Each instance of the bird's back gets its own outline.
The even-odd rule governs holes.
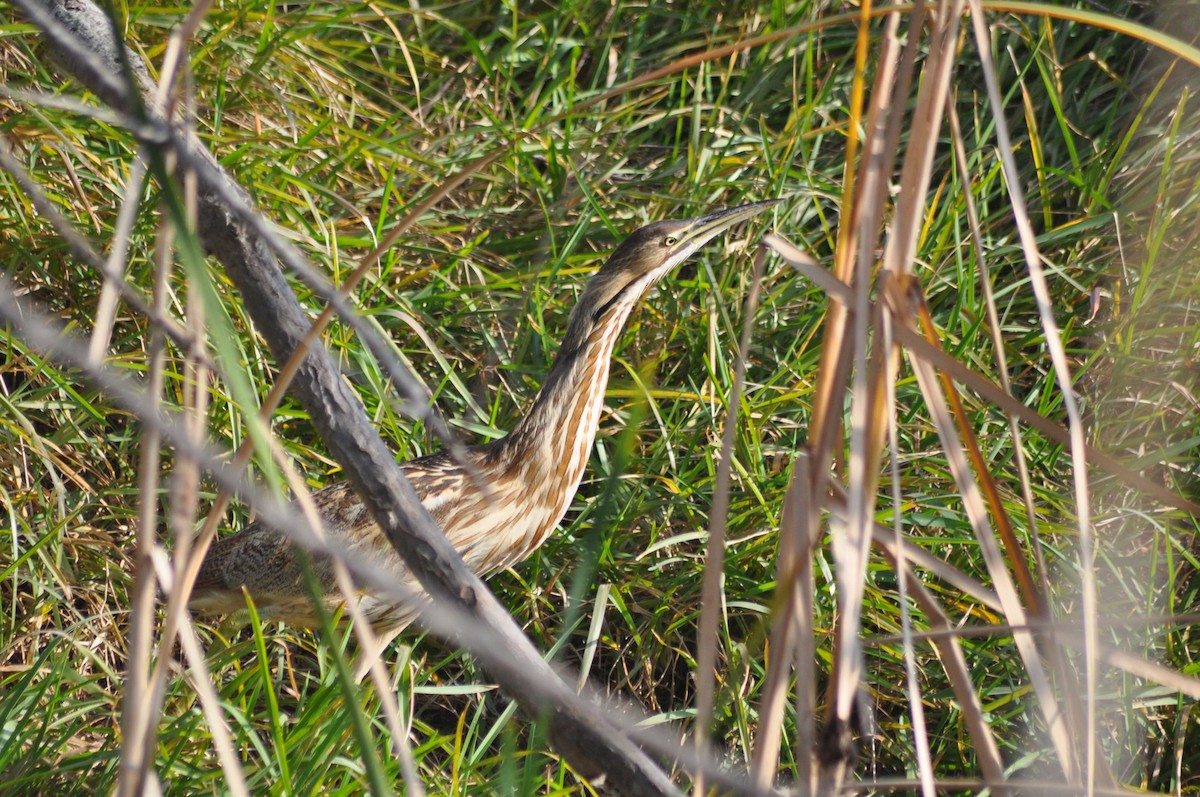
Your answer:
[[[473,571],[483,576],[521,560],[544,540],[565,514],[567,501],[542,500],[536,485],[527,488],[496,475],[509,465],[502,450],[493,444],[466,448],[463,467],[444,450],[400,465],[422,502]],[[288,535],[258,520],[239,533],[215,541],[205,558],[191,596],[190,608],[205,613],[229,613],[245,608],[243,587],[250,593],[260,613],[296,625],[314,625],[316,620],[297,552]],[[313,493],[312,499],[326,535],[332,542],[397,574],[400,585],[419,591],[419,585],[350,485],[342,482]],[[403,606],[367,593],[361,605],[374,624],[386,626],[407,625],[416,613],[416,606]],[[342,601],[330,558],[314,554],[310,559],[313,573],[330,609]],[[506,494],[516,488],[522,492],[518,497]],[[520,514],[510,511],[520,505]]]

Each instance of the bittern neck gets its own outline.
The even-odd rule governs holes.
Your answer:
[[[563,490],[573,492],[582,478],[598,426],[609,373],[612,352],[630,313],[647,288],[631,285],[627,294],[610,299],[588,287],[572,312],[567,334],[544,383],[528,412],[502,443],[508,458],[524,461],[526,467],[533,465],[544,488],[552,492]]]

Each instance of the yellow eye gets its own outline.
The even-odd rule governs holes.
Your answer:
[[[674,246],[678,241],[678,237],[673,235],[668,235],[663,241],[663,245],[669,247]]]

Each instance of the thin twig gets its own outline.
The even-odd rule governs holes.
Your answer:
[[[694,734],[697,753],[703,753],[706,749],[715,701],[715,670],[719,644],[718,625],[725,612],[724,590],[725,534],[729,505],[730,485],[740,407],[745,379],[746,366],[767,252],[759,248],[753,263],[733,381],[726,404],[727,412],[722,438],[721,453],[716,475],[702,590],[702,604],[697,639],[698,651],[696,677],[697,687],[697,704]],[[697,775],[693,789],[694,797],[704,797],[704,775]]]

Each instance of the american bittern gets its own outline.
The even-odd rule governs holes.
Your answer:
[[[614,252],[587,284],[569,319],[567,332],[549,373],[527,414],[505,438],[466,448],[467,467],[444,450],[401,464],[422,502],[473,571],[485,576],[525,559],[542,544],[564,516],[581,481],[597,431],[614,345],[631,311],[654,284],[722,231],[765,210],[780,200],[768,200],[681,221],[662,221],[637,229]],[[314,625],[315,613],[296,553],[286,533],[256,522],[241,532],[213,543],[203,563],[189,603],[194,610],[226,613],[244,608],[243,587],[250,593],[261,613],[292,624]],[[313,497],[328,536],[346,547],[395,569],[402,581],[416,590],[416,581],[349,485],[341,482],[319,491]],[[389,637],[413,619],[419,607],[396,604],[368,593],[361,598],[363,612],[377,630]],[[330,608],[342,602],[330,561],[314,557],[313,571]]]

